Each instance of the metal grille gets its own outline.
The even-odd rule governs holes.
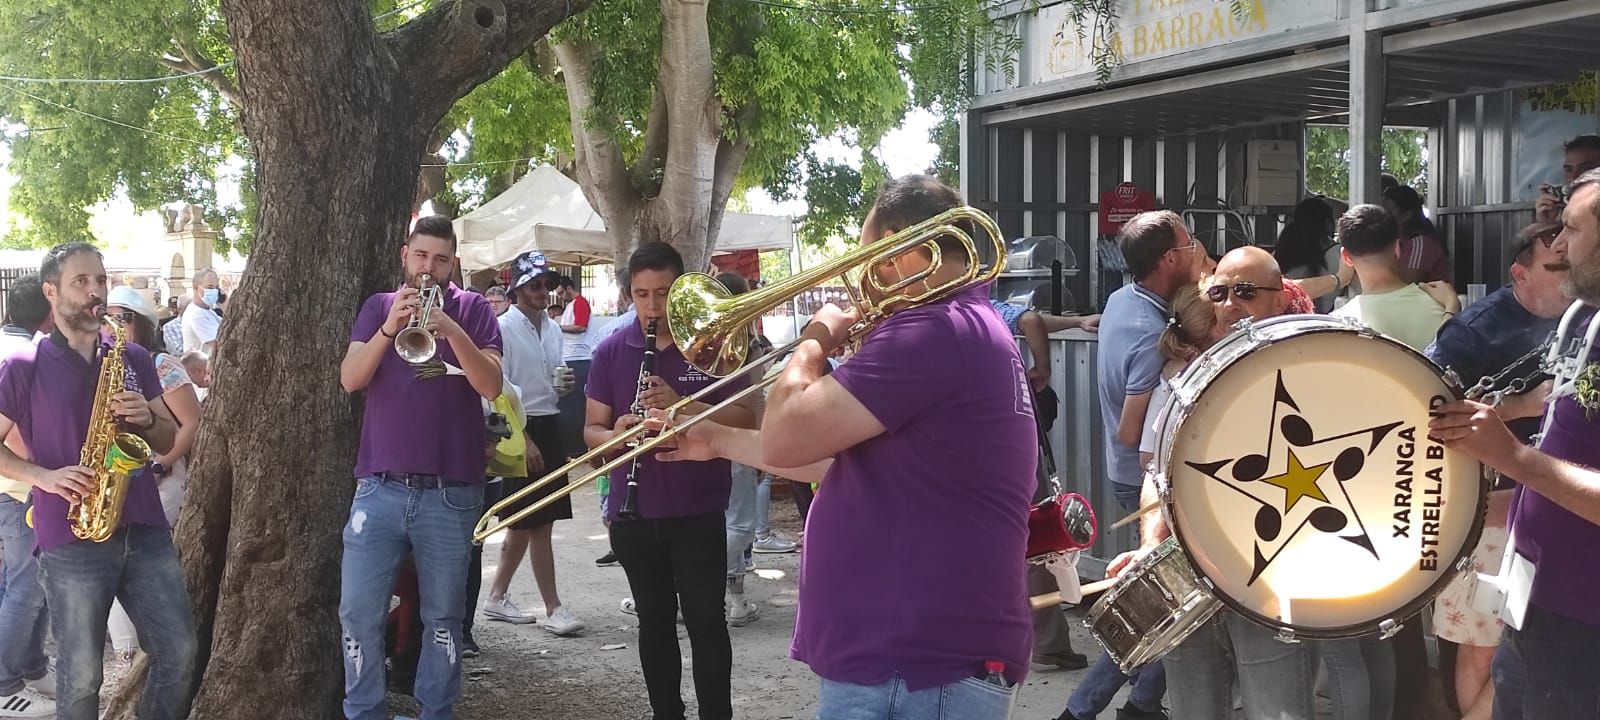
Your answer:
[[[23,267],[21,268],[0,268],[0,317],[4,317],[8,311],[6,306],[9,292],[17,280],[26,275],[39,272],[37,267]]]

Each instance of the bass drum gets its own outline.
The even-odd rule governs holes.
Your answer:
[[[1489,484],[1479,462],[1427,439],[1430,408],[1463,397],[1459,383],[1417,351],[1355,323],[1320,315],[1273,318],[1235,331],[1197,359],[1173,384],[1173,396],[1164,414],[1153,468],[1171,529],[1205,586],[1226,606],[1250,620],[1278,631],[1281,638],[1338,638],[1397,631],[1399,624],[1422,609],[1469,560],[1482,526]]]

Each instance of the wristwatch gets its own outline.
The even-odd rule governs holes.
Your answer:
[[[155,461],[150,464],[150,468],[153,474],[157,477],[164,477],[169,474],[171,469],[167,467],[159,461]]]

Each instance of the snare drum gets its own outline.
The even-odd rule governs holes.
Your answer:
[[[1174,538],[1168,538],[1125,572],[1123,579],[1101,597],[1087,614],[1086,624],[1123,672],[1129,674],[1170,651],[1201,626],[1222,607],[1221,603],[1203,584]]]
[[[1298,314],[1247,325],[1219,341],[1173,381],[1173,394],[1157,430],[1158,446],[1152,468],[1168,522],[1201,587],[1247,619],[1278,631],[1280,639],[1349,637],[1398,631],[1399,624],[1419,611],[1468,563],[1482,525],[1489,483],[1479,463],[1426,438],[1430,408],[1463,397],[1460,384],[1415,350],[1350,321]],[[1168,645],[1152,649],[1145,661],[1157,659],[1188,633],[1167,631]],[[1204,619],[1194,614],[1178,620],[1197,623]]]

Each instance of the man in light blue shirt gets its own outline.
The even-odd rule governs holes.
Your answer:
[[[1129,513],[1138,508],[1142,477],[1137,448],[1150,395],[1158,383],[1163,362],[1157,344],[1170,313],[1169,301],[1182,286],[1198,282],[1207,255],[1203,247],[1193,239],[1179,216],[1171,211],[1144,212],[1126,223],[1117,240],[1135,282],[1116,290],[1109,298],[1099,326],[1098,381],[1102,417],[1106,431],[1106,462],[1119,504]],[[1129,677],[1122,674],[1110,657],[1103,652],[1057,720],[1094,720]],[[1134,686],[1127,704],[1117,711],[1117,720],[1147,720],[1168,718],[1160,706],[1165,689],[1164,669],[1157,662],[1132,675]]]

